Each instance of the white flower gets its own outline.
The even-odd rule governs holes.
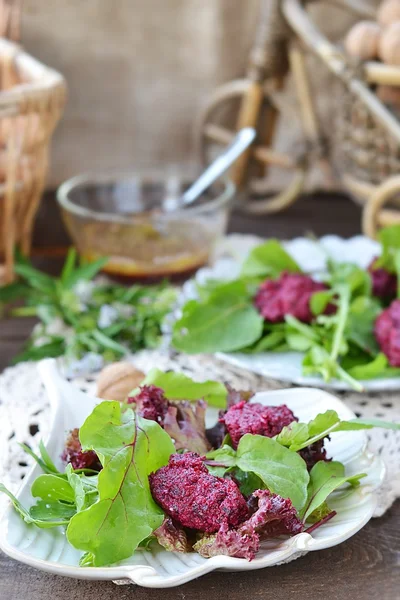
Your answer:
[[[45,328],[45,333],[50,336],[64,336],[66,332],[69,328],[66,326],[64,321],[59,317],[55,317]]]
[[[97,324],[100,329],[105,328],[113,324],[117,320],[119,315],[117,309],[110,305],[105,305],[101,306]]]
[[[91,300],[92,296],[93,289],[95,288],[95,283],[92,281],[79,280],[73,288],[73,291],[77,296],[82,303],[87,303]]]
[[[124,304],[119,302],[115,302],[113,305],[118,312],[121,317],[128,319],[133,316],[136,312],[136,308],[130,305]]]

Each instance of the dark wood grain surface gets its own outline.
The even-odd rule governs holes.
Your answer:
[[[214,573],[180,587],[164,590],[143,589],[132,586],[117,586],[111,583],[78,581],[45,574],[13,561],[0,552],[0,600],[124,600],[130,598],[154,600],[166,600],[192,598],[206,598],[210,600],[258,598],[270,598],[274,600],[308,599],[313,600],[398,600],[400,596],[400,502],[398,501],[382,518],[373,520],[351,539],[337,547],[310,554],[290,564],[244,573]],[[334,233],[347,237],[360,232],[360,210],[343,196],[314,195],[303,199],[283,214],[273,216],[252,218],[234,213],[230,225],[230,230],[286,239],[309,232],[318,235]],[[57,272],[61,259],[46,258],[46,247],[68,243],[52,198],[49,194],[42,206],[37,225],[35,243],[39,256],[34,262],[50,271]],[[21,348],[33,325],[33,320],[12,319],[0,322],[0,370],[6,367],[12,358]]]

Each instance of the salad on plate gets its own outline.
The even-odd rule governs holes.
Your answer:
[[[238,274],[221,278],[211,277],[201,284],[196,283],[195,292],[183,304],[180,316],[174,321],[172,333],[172,346],[179,351],[191,354],[202,353],[228,353],[237,352],[249,356],[264,353],[302,352],[302,371],[305,376],[318,375],[325,381],[339,380],[358,391],[364,389],[360,381],[400,377],[400,225],[384,228],[379,234],[380,254],[374,257],[367,268],[354,264],[351,254],[345,261],[337,261],[333,255],[326,257],[326,268],[312,272],[303,270],[278,240],[272,239],[255,247],[244,261]]]
[[[329,455],[324,443],[332,436],[377,426],[392,429],[400,429],[399,424],[359,419],[341,420],[335,410],[327,410],[307,422],[301,422],[287,405],[270,406],[256,400],[252,392],[235,390],[216,381],[196,382],[183,374],[152,369],[138,388],[122,402],[107,400],[98,403],[79,428],[68,432],[62,457],[64,468],[56,468],[60,457],[50,457],[44,445],[40,444],[40,455],[36,455],[29,447],[24,448],[37,462],[43,471],[31,485],[32,506],[26,507],[1,484],[0,490],[9,496],[16,510],[25,522],[43,529],[64,527],[69,545],[82,552],[81,567],[111,565],[124,560],[154,544],[177,553],[195,552],[206,558],[222,555],[252,560],[256,557],[263,541],[272,538],[294,536],[304,532],[311,535],[337,515],[331,504],[332,495],[353,493],[362,483],[365,472],[347,472],[344,465]],[[219,411],[218,422],[206,429],[205,416],[207,405]]]

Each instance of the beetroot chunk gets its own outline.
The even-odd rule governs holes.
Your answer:
[[[314,316],[311,311],[310,306],[310,301],[312,296],[315,292],[327,290],[327,286],[322,283],[314,281],[311,277],[301,274],[293,274],[284,272],[277,280],[267,279],[260,287],[255,298],[255,305],[265,320],[274,323],[283,322],[286,315],[292,315],[302,322],[309,323],[313,320]],[[330,314],[335,311],[335,307],[329,303],[324,314]]]
[[[64,461],[71,464],[74,469],[83,469],[88,468],[99,471],[101,468],[101,464],[97,455],[94,451],[82,451],[82,447],[79,438],[79,429],[75,427],[69,434],[67,438],[64,451],[61,457]]]
[[[168,465],[162,467],[149,476],[150,488],[154,499],[172,519],[184,527],[208,533],[215,533],[223,523],[233,527],[237,526],[248,517],[248,509],[247,504],[238,487],[234,481],[213,476],[209,473],[200,456],[195,453],[189,452],[184,454],[175,454],[170,457]]]
[[[302,531],[303,525],[297,516],[297,513],[290,500],[274,494],[267,490],[256,490],[251,498],[253,513],[250,517],[236,529],[229,528],[226,524],[222,525],[216,534],[210,535],[204,534],[193,547],[199,554],[207,558],[218,555],[225,555],[243,558],[251,561],[259,550],[260,540],[285,535],[296,535]]]
[[[224,423],[231,438],[233,447],[236,449],[241,438],[246,434],[260,435],[268,437],[273,437],[279,433],[284,427],[297,420],[292,411],[286,405],[276,406],[265,406],[259,403],[251,403],[241,402],[233,406],[221,417],[220,421]]]
[[[379,260],[375,258],[368,267],[368,271],[370,274],[372,282],[372,292],[374,296],[386,300],[392,300],[396,297],[397,289],[397,276],[383,268],[375,267],[376,261]]]
[[[155,421],[163,426],[165,416],[168,410],[169,404],[162,389],[153,385],[145,385],[140,388],[140,392],[135,396],[128,398],[128,404],[136,404],[135,409],[137,414],[146,419]]]
[[[376,338],[382,351],[387,357],[391,366],[396,367],[400,367],[400,300],[394,300],[391,305],[380,314],[376,320],[374,330]]]

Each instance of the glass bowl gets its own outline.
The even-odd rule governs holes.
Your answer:
[[[214,184],[194,205],[169,212],[163,211],[163,204],[167,198],[178,197],[192,182],[184,175],[166,171],[135,174],[127,173],[83,174],[68,180],[58,188],[57,197],[67,229],[82,258],[90,262],[106,255],[109,259],[103,270],[112,275],[140,280],[184,279],[190,276],[200,267],[207,263],[216,241],[225,233],[230,205],[235,193],[235,185],[229,180],[224,178]]]

